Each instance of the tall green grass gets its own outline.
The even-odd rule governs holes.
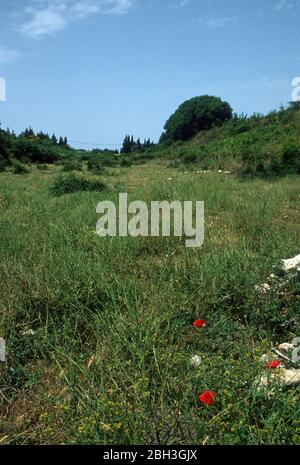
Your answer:
[[[7,363],[0,366],[1,413],[0,440],[9,444],[55,443],[112,444],[299,444],[298,389],[277,391],[271,399],[256,391],[255,381],[264,371],[259,362],[260,356],[274,343],[289,340],[299,334],[299,284],[288,285],[280,296],[274,293],[258,294],[254,285],[262,283],[279,259],[299,254],[299,181],[297,177],[288,177],[276,182],[258,180],[240,181],[231,176],[211,174],[197,176],[178,174],[170,182],[165,175],[169,171],[158,166],[151,171],[151,180],[130,190],[130,200],[205,200],[205,243],[201,249],[185,249],[184,238],[100,238],[95,233],[97,202],[106,199],[117,201],[119,195],[115,191],[79,192],[53,197],[49,190],[57,174],[31,172],[26,178],[7,173],[1,174],[0,200],[1,216],[1,266],[0,332],[7,340]],[[211,407],[200,406],[197,394],[207,389],[217,391],[216,403]],[[198,318],[206,319],[208,325],[201,331],[194,329],[191,323]],[[191,367],[190,358],[196,354],[201,355],[204,361],[199,368]],[[126,190],[132,168],[129,173],[118,175]]]
[[[170,160],[172,166],[194,168],[209,170],[230,170],[241,175],[251,177],[257,176],[270,178],[289,174],[300,174],[299,160],[300,140],[300,112],[298,106],[294,106],[287,109],[282,109],[276,112],[275,111],[266,116],[260,115],[255,115],[249,118],[245,117],[234,118],[220,127],[201,132],[188,142],[177,142],[167,147],[161,145],[152,150],[153,156]]]

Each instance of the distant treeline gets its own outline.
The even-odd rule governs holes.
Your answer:
[[[27,128],[19,135],[17,135],[8,129],[4,130],[0,128],[0,170],[2,170],[16,160],[25,163],[53,163],[59,160],[66,151],[70,150],[66,136],[57,138],[55,134],[51,136],[42,132],[35,133],[32,128]]]
[[[54,134],[51,136],[43,131],[35,132],[31,127],[27,128],[18,135],[14,132],[7,129],[5,130],[0,128],[0,172],[15,162],[43,164],[44,163],[53,163],[66,160],[67,157],[71,160],[77,157],[82,160],[95,160],[98,156],[100,161],[111,159],[112,161],[121,154],[126,155],[139,152],[143,153],[155,146],[154,142],[149,139],[145,139],[142,143],[140,139],[134,140],[133,136],[126,135],[121,150],[103,149],[96,148],[92,150],[77,150],[70,147],[68,141],[67,137],[58,137]]]
[[[124,154],[129,154],[133,152],[143,152],[148,149],[154,146],[155,144],[154,142],[149,139],[145,139],[143,143],[142,143],[140,139],[137,139],[137,141],[135,141],[133,135],[126,135],[124,139],[122,148],[121,149],[121,153]]]
[[[256,113],[251,116],[234,114],[230,105],[216,97],[204,96],[184,102],[167,121],[162,136],[157,144],[148,139],[143,142],[132,135],[125,136],[121,150],[99,149],[88,150],[71,148],[66,137],[58,137],[41,132],[35,133],[32,128],[28,128],[19,135],[9,130],[0,129],[0,171],[16,163],[26,164],[30,163],[41,164],[62,162],[65,170],[81,169],[82,162],[86,162],[88,169],[97,174],[103,173],[103,168],[116,166],[127,167],[137,163],[144,163],[153,159],[168,160],[171,166],[185,169],[189,167],[204,170],[227,170],[249,176],[273,176],[289,174],[300,174],[300,102],[291,102],[288,107],[281,106],[279,110],[273,111],[266,115]]]
[[[64,147],[68,147],[68,141],[67,137],[61,137],[57,138],[55,134],[54,134],[50,137],[48,133],[45,133],[41,131],[35,134],[33,129],[30,127],[25,129],[25,131],[20,134],[20,137],[24,137],[28,139],[39,141],[50,142],[55,146]]]

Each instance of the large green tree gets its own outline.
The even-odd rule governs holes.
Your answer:
[[[179,140],[185,141],[190,139],[198,132],[210,129],[214,126],[219,124],[232,118],[233,112],[231,106],[226,102],[217,97],[205,95],[199,97],[195,97],[184,102],[167,121],[164,128],[165,130],[161,137],[161,142],[168,140],[174,141]]]

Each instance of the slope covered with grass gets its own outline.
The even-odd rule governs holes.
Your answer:
[[[245,175],[275,176],[290,173],[300,173],[300,112],[298,104],[286,109],[282,109],[277,112],[273,112],[266,116],[260,115],[255,115],[249,118],[243,116],[234,118],[220,127],[201,132],[189,142],[178,142],[168,147],[159,146],[151,154],[172,160],[172,166],[183,167],[197,167],[201,169],[230,170]]]

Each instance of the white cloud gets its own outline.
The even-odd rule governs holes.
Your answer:
[[[286,78],[277,78],[264,76],[260,78],[251,80],[246,80],[243,82],[238,82],[235,84],[244,89],[250,89],[254,90],[263,89],[267,91],[274,90],[279,90],[290,89],[290,79]]]
[[[178,8],[182,8],[186,6],[192,2],[190,1],[194,1],[192,0],[180,0],[177,6]]]
[[[291,5],[288,0],[279,0],[276,4],[274,8],[276,9],[274,10],[280,11],[284,9],[286,7]]]
[[[22,25],[20,30],[24,33],[31,36],[40,36],[46,34],[52,34],[62,29],[66,26],[66,21],[63,15],[54,11],[50,9],[46,9],[35,12],[30,20]]]
[[[94,14],[98,14],[100,11],[100,9],[98,5],[84,2],[79,2],[81,3],[76,3],[70,7],[69,12],[69,18],[73,17],[77,19],[82,19]]]
[[[108,4],[103,6],[107,8],[106,13],[109,14],[122,14],[127,12],[132,5],[133,4],[133,0],[108,0],[105,2],[101,2]]]
[[[6,64],[15,61],[20,55],[18,51],[11,49],[10,49],[3,47],[0,46],[0,64]]]
[[[240,17],[238,16],[231,16],[233,17],[229,17],[209,18],[201,19],[200,18],[199,23],[215,29],[222,28],[226,26],[237,24]]]
[[[132,6],[134,0],[66,0],[62,2],[58,0],[41,0],[30,3],[32,4],[24,12],[26,17],[23,23],[19,28],[21,32],[32,37],[36,37],[53,34],[66,27],[71,22],[77,20],[81,20],[91,16],[99,14],[104,15],[118,15],[126,13]]]

